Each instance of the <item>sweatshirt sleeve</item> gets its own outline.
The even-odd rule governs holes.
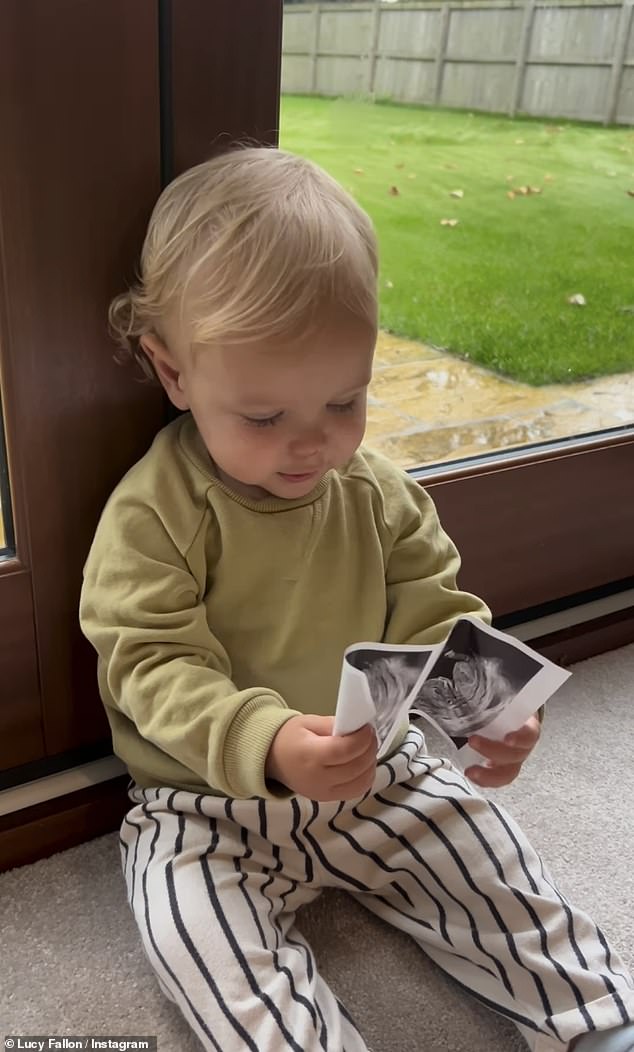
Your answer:
[[[392,535],[392,545],[387,558],[386,576],[388,611],[384,642],[395,644],[432,644],[442,641],[448,634],[457,618],[470,613],[490,624],[491,614],[487,606],[477,597],[458,588],[456,579],[460,566],[460,558],[456,547],[441,526],[433,501],[427,492],[403,472],[385,493],[385,518]]]
[[[201,586],[155,511],[140,502],[131,507],[120,502],[105,510],[85,566],[80,608],[80,626],[99,654],[102,697],[135,724],[139,734],[195,773],[212,788],[232,797],[273,796],[264,774],[266,757],[277,730],[297,712],[289,709],[280,695],[263,687],[239,690],[232,681],[228,654],[208,624]]]

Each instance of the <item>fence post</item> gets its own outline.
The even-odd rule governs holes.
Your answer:
[[[603,122],[604,125],[614,123],[616,119],[628,41],[634,8],[633,0],[624,0],[620,13],[616,37],[616,43],[608,91],[606,115]]]
[[[438,105],[441,100],[443,76],[447,45],[449,34],[451,7],[450,3],[445,3],[439,10],[440,24],[437,51],[436,55],[434,89],[433,101],[434,105]]]
[[[370,32],[370,43],[367,60],[366,91],[368,95],[372,95],[374,91],[374,84],[376,72],[377,56],[380,30],[381,8],[382,0],[374,0],[374,4]]]
[[[310,83],[309,94],[315,94],[317,87],[317,70],[320,30],[321,8],[317,2],[313,9],[313,35],[310,53]]]
[[[520,34],[512,95],[509,110],[509,116],[514,118],[520,106],[524,87],[527,61],[530,45],[535,6],[535,0],[526,0],[524,7],[524,12]]]

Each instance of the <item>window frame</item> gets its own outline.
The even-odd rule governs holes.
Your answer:
[[[634,428],[623,428],[609,434],[577,437],[506,455],[485,457],[472,467],[443,465],[411,472],[430,494],[438,507],[442,523],[457,545],[462,557],[461,586],[482,596],[489,603],[496,618],[525,611],[533,613],[556,600],[574,599],[578,594],[623,583],[625,589],[634,573],[634,499],[623,500],[624,481],[634,478]]]

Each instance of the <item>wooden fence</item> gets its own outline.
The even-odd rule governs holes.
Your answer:
[[[291,93],[370,96],[408,102],[502,113],[568,118],[634,125],[634,0],[618,3],[549,3],[545,0],[526,0],[524,4],[503,3],[411,3],[397,7],[377,1],[357,3],[288,4],[284,10],[282,92]]]

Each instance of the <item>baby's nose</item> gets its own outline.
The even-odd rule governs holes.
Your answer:
[[[326,442],[326,435],[322,428],[312,428],[299,435],[297,435],[292,443],[293,452],[300,456],[308,457],[317,453],[323,448]]]

